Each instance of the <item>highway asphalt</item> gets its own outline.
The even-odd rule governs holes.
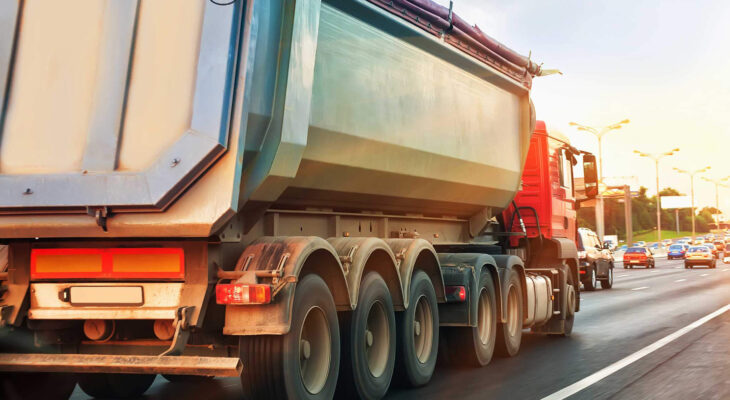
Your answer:
[[[716,269],[684,269],[682,260],[669,260],[657,258],[656,269],[623,269],[620,262],[616,264],[614,288],[607,290],[598,289],[593,292],[582,292],[582,307],[576,318],[573,335],[568,338],[524,334],[520,354],[513,358],[496,358],[486,367],[479,369],[438,367],[430,384],[418,389],[392,388],[387,399],[541,399],[551,395],[561,399],[560,391],[568,387],[576,389],[569,399],[730,398],[730,312],[723,313],[688,331],[685,327],[730,303],[730,266],[719,262]],[[144,399],[241,399],[238,379],[218,379],[205,383],[169,383],[159,376]],[[686,333],[658,347],[657,341],[683,329]],[[627,357],[622,368],[609,372],[604,369]],[[77,388],[71,399],[79,400],[89,398]],[[646,354],[634,354],[647,347],[658,349]],[[606,373],[598,379],[596,373]],[[582,380],[577,386],[570,386]]]

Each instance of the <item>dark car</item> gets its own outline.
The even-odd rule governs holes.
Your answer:
[[[635,266],[643,266],[646,268],[655,268],[655,261],[652,253],[650,249],[643,247],[631,247],[624,253],[623,260],[624,268],[632,268]]]
[[[690,246],[683,244],[674,244],[669,246],[667,256],[668,260],[677,259],[684,259],[687,250]]]
[[[715,246],[711,243],[706,243],[702,245],[710,249],[710,250],[712,254],[715,259],[719,258],[718,250],[716,246]]]
[[[579,270],[581,282],[586,290],[591,291],[597,287],[599,281],[603,289],[611,289],[613,282],[613,257],[610,251],[602,246],[600,241],[596,233],[589,229],[581,228],[578,231],[578,244]]]

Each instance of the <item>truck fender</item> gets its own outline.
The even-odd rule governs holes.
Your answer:
[[[350,310],[351,306],[348,286],[343,268],[336,251],[330,243],[320,237],[263,237],[256,240],[243,250],[235,269],[247,271],[235,282],[240,283],[260,283],[255,271],[272,271],[280,269],[282,278],[293,276],[298,279],[302,276],[311,273],[319,275],[328,286],[338,310]],[[226,305],[224,335],[281,335],[289,332],[296,284],[292,283],[285,285],[268,305]]]
[[[495,284],[498,288],[497,290],[500,301],[499,314],[499,322],[506,323],[507,303],[507,292],[503,290],[506,286],[509,279],[509,271],[513,270],[519,274],[522,285],[523,309],[523,315],[527,315],[527,297],[525,289],[526,287],[524,266],[522,261],[519,257],[512,255],[494,255],[493,258],[495,260],[499,277],[499,282],[495,282]]]
[[[359,285],[365,270],[377,271],[384,279],[392,296],[393,304],[396,310],[404,310],[404,296],[395,256],[384,240],[372,237],[347,238],[341,237],[339,238],[331,238],[327,240],[334,248],[344,269],[347,282],[349,289],[350,303],[352,310],[356,307],[359,294]]]
[[[409,306],[410,285],[412,273],[415,268],[420,269],[428,274],[435,289],[437,301],[441,303],[445,302],[445,290],[439,262],[436,251],[431,243],[423,239],[386,239],[385,241],[391,249],[395,257],[401,281],[405,309]]]
[[[479,295],[477,286],[481,278],[481,274],[490,274],[495,285],[497,304],[497,309],[499,309],[501,303],[499,279],[497,271],[496,262],[491,255],[479,253],[439,253],[439,260],[442,266],[451,266],[455,267],[462,266],[466,267],[470,269],[470,275],[468,291],[469,300],[468,321],[464,321],[468,326],[475,327],[477,322],[478,310],[478,297]]]

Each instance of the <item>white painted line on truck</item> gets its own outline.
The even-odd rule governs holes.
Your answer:
[[[657,350],[706,323],[730,310],[730,303],[719,309],[674,332],[630,355],[572,384],[550,395],[543,398],[542,400],[561,400],[573,395],[594,384],[620,370]]]
[[[633,291],[635,291],[642,290],[650,288],[645,286],[643,287],[639,287],[631,289]]]
[[[677,280],[673,281],[675,282],[682,282],[687,280],[685,279],[679,279]]]

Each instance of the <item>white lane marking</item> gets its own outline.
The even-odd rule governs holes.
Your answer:
[[[699,275],[702,277],[710,275],[707,273]]]
[[[543,398],[542,400],[561,400],[581,391],[646,356],[706,323],[715,318],[730,310],[730,303],[719,309],[674,332],[630,355],[560,390],[550,395]]]
[[[656,270],[651,270],[648,272],[653,273],[659,272]]]
[[[680,269],[683,267],[678,266],[676,267],[673,268],[675,269]]]
[[[633,291],[635,291],[642,290],[650,288],[645,286],[644,287],[640,287],[631,289]]]
[[[623,275],[619,275],[615,276],[618,277],[616,278],[628,276],[628,274],[621,274]]]
[[[673,281],[675,282],[682,282],[687,280],[685,279],[679,279],[677,280]]]
[[[730,270],[730,269],[726,269],[728,268],[724,269],[723,268],[722,272],[726,272]]]

